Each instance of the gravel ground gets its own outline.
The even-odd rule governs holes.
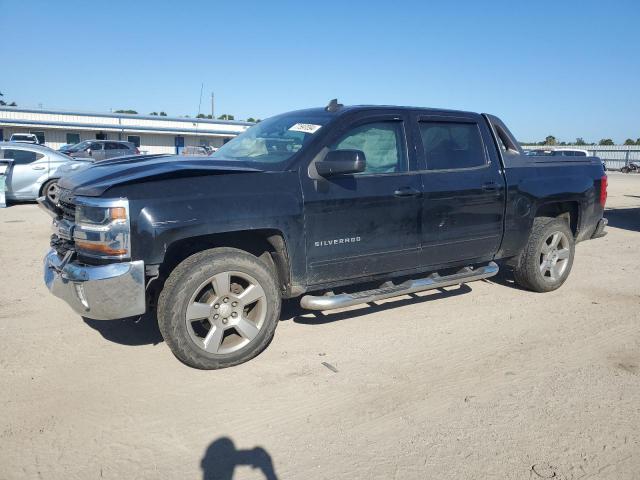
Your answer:
[[[640,175],[609,175],[609,236],[580,244],[570,278],[559,291],[541,295],[516,289],[508,276],[379,303],[374,306],[316,315],[302,313],[289,303],[270,348],[250,363],[220,371],[197,371],[184,366],[170,354],[151,318],[138,322],[86,322],[46,290],[41,277],[41,259],[48,245],[49,219],[32,204],[15,205],[0,211],[1,266],[0,320],[0,478],[92,479],[307,478],[422,479],[426,478],[575,479],[579,478],[638,479],[640,468]]]

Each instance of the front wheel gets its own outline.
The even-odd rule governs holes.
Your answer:
[[[573,235],[566,221],[560,218],[538,217],[534,221],[530,237],[514,270],[514,276],[517,284],[524,288],[537,292],[548,292],[559,288],[568,278],[573,262],[575,250],[575,244]]]
[[[164,339],[176,357],[189,366],[201,369],[218,369],[246,362],[264,350],[272,338],[279,319],[281,300],[275,276],[271,268],[255,256],[240,250],[229,248],[216,248],[192,255],[177,266],[167,279],[158,301],[158,317],[159,327]]]

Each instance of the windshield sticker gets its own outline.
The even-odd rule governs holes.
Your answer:
[[[298,123],[288,129],[289,131],[293,131],[306,133],[313,134],[322,127],[321,126],[321,125]]]

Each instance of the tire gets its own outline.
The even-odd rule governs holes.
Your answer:
[[[157,314],[160,332],[175,356],[188,366],[200,369],[219,369],[241,364],[255,357],[265,349],[272,339],[279,320],[281,297],[273,270],[260,259],[244,251],[231,248],[215,248],[192,255],[179,264],[168,277],[158,300]]]
[[[538,217],[534,219],[532,230],[528,241],[514,270],[515,283],[524,288],[536,292],[547,292],[555,290],[563,284],[568,277],[572,267],[575,251],[575,243],[573,235],[565,219],[545,217]]]
[[[59,179],[51,179],[44,183],[41,189],[41,196],[46,196],[46,200],[50,203],[55,206],[57,204],[58,196],[58,188],[57,184]]]
[[[630,172],[630,170],[627,166],[621,168],[621,173],[625,173],[625,174]]]

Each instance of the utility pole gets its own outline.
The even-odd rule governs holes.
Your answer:
[[[215,119],[214,106],[214,94],[215,93],[211,92],[211,113],[212,119]]]

